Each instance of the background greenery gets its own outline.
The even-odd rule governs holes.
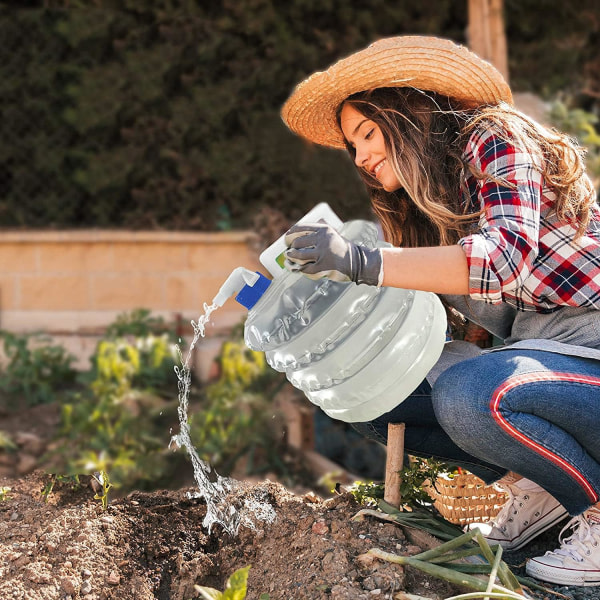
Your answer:
[[[345,154],[307,145],[287,131],[279,117],[280,107],[298,80],[380,37],[401,34],[437,34],[465,43],[467,0],[402,0],[222,0],[193,2],[184,0],[97,2],[48,0],[43,2],[0,3],[0,128],[0,226],[39,228],[107,227],[212,230],[251,227],[264,207],[276,207],[286,219],[296,220],[318,201],[327,200],[343,218],[366,216],[368,210],[361,186]],[[547,99],[561,98],[569,110],[576,108],[595,116],[600,103],[600,8],[595,0],[504,0],[512,86],[517,90],[537,92]]]
[[[72,366],[74,359],[64,348],[43,335],[16,335],[0,330],[0,346],[7,359],[0,369],[0,417],[41,404],[54,404],[59,408],[60,420],[45,455],[40,458],[39,466],[62,476],[108,472],[112,484],[122,493],[135,489],[152,489],[177,486],[192,477],[186,451],[168,447],[171,437],[179,432],[174,365],[180,365],[177,346],[183,342],[175,336],[173,327],[142,309],[120,315],[98,342],[88,371],[75,371]],[[263,354],[245,348],[241,326],[234,328],[218,356],[219,376],[209,384],[203,386],[193,378],[188,395],[190,435],[200,458],[224,475],[228,475],[237,467],[244,470],[244,475],[274,473],[287,485],[307,476],[297,458],[287,447],[273,419],[273,399],[286,381],[284,376],[267,367]],[[13,432],[0,430],[0,454],[16,455],[19,446],[13,439]]]

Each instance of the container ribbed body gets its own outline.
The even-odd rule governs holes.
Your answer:
[[[435,294],[404,289],[340,283],[325,279],[315,281],[300,274],[286,272],[275,279],[248,315],[245,327],[245,342],[251,349],[264,351],[270,367],[285,373],[291,384],[303,391],[309,400],[320,407],[331,417],[348,422],[360,422],[374,419],[395,407],[415,389],[438,359],[445,341],[446,317],[442,304]],[[353,221],[345,224],[341,232],[345,237],[368,247],[386,246],[377,240],[377,231],[374,225],[366,221]]]

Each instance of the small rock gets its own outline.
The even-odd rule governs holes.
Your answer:
[[[120,575],[115,571],[111,571],[107,578],[107,583],[110,585],[119,585],[120,581]]]
[[[421,547],[415,545],[409,544],[404,547],[404,551],[408,556],[412,556],[420,553],[423,551]]]
[[[354,562],[358,563],[359,567],[363,569],[369,569],[373,568],[374,564],[377,559],[371,554],[366,553],[357,556]]]
[[[18,512],[13,512],[10,519],[11,521],[15,521],[19,519],[20,518],[20,514],[19,516]]]
[[[314,520],[312,516],[308,515],[303,515],[305,516],[300,517],[297,524],[298,528],[298,530],[302,531],[307,529],[313,524]]]
[[[318,503],[322,500],[312,491],[307,493],[303,496],[303,500],[307,503]]]
[[[370,576],[363,579],[362,584],[363,589],[364,589],[370,592],[375,590],[377,587],[373,577]]]
[[[37,565],[31,564],[26,567],[24,574],[26,578],[34,583],[41,584],[46,584],[50,583],[51,579],[50,574],[44,571],[40,571]]]
[[[391,523],[381,523],[381,535],[392,538],[402,539],[401,535],[401,531],[399,527]]]
[[[17,466],[17,473],[20,475],[24,475],[29,473],[34,470],[37,465],[37,459],[35,456],[25,453],[20,454]]]
[[[319,519],[313,524],[311,529],[313,533],[317,534],[318,535],[323,535],[329,532],[329,528],[326,523],[324,519]]]
[[[92,572],[88,569],[83,569],[81,575],[82,573],[82,578],[87,579],[91,578],[92,574]]]
[[[5,453],[0,453],[0,465],[1,465],[5,467],[10,467],[10,469],[7,469],[7,473],[11,472],[14,465],[14,456],[12,453],[8,453],[4,454]]]
[[[17,445],[21,447],[25,452],[35,456],[39,456],[44,452],[46,445],[40,437],[33,433],[20,431],[15,434],[14,439]]]
[[[72,596],[78,593],[79,585],[79,581],[74,577],[62,577],[60,581],[61,587],[64,592]]]
[[[24,555],[22,555],[22,556],[15,560],[14,562],[14,566],[18,568],[25,566],[31,562],[29,557]]]
[[[92,587],[91,583],[88,579],[82,583],[80,590],[80,593],[85,596],[86,595],[91,593]]]

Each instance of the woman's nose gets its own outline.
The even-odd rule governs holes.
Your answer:
[[[368,158],[368,153],[365,148],[360,146],[356,146],[355,153],[355,163],[357,167],[363,167],[367,164]]]

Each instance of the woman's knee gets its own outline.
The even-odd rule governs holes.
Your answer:
[[[436,381],[432,389],[432,401],[435,414],[442,428],[452,437],[465,434],[471,436],[480,427],[484,427],[490,416],[489,408],[490,382],[489,373],[480,372],[480,361],[476,358],[461,362],[451,367],[442,373]]]

